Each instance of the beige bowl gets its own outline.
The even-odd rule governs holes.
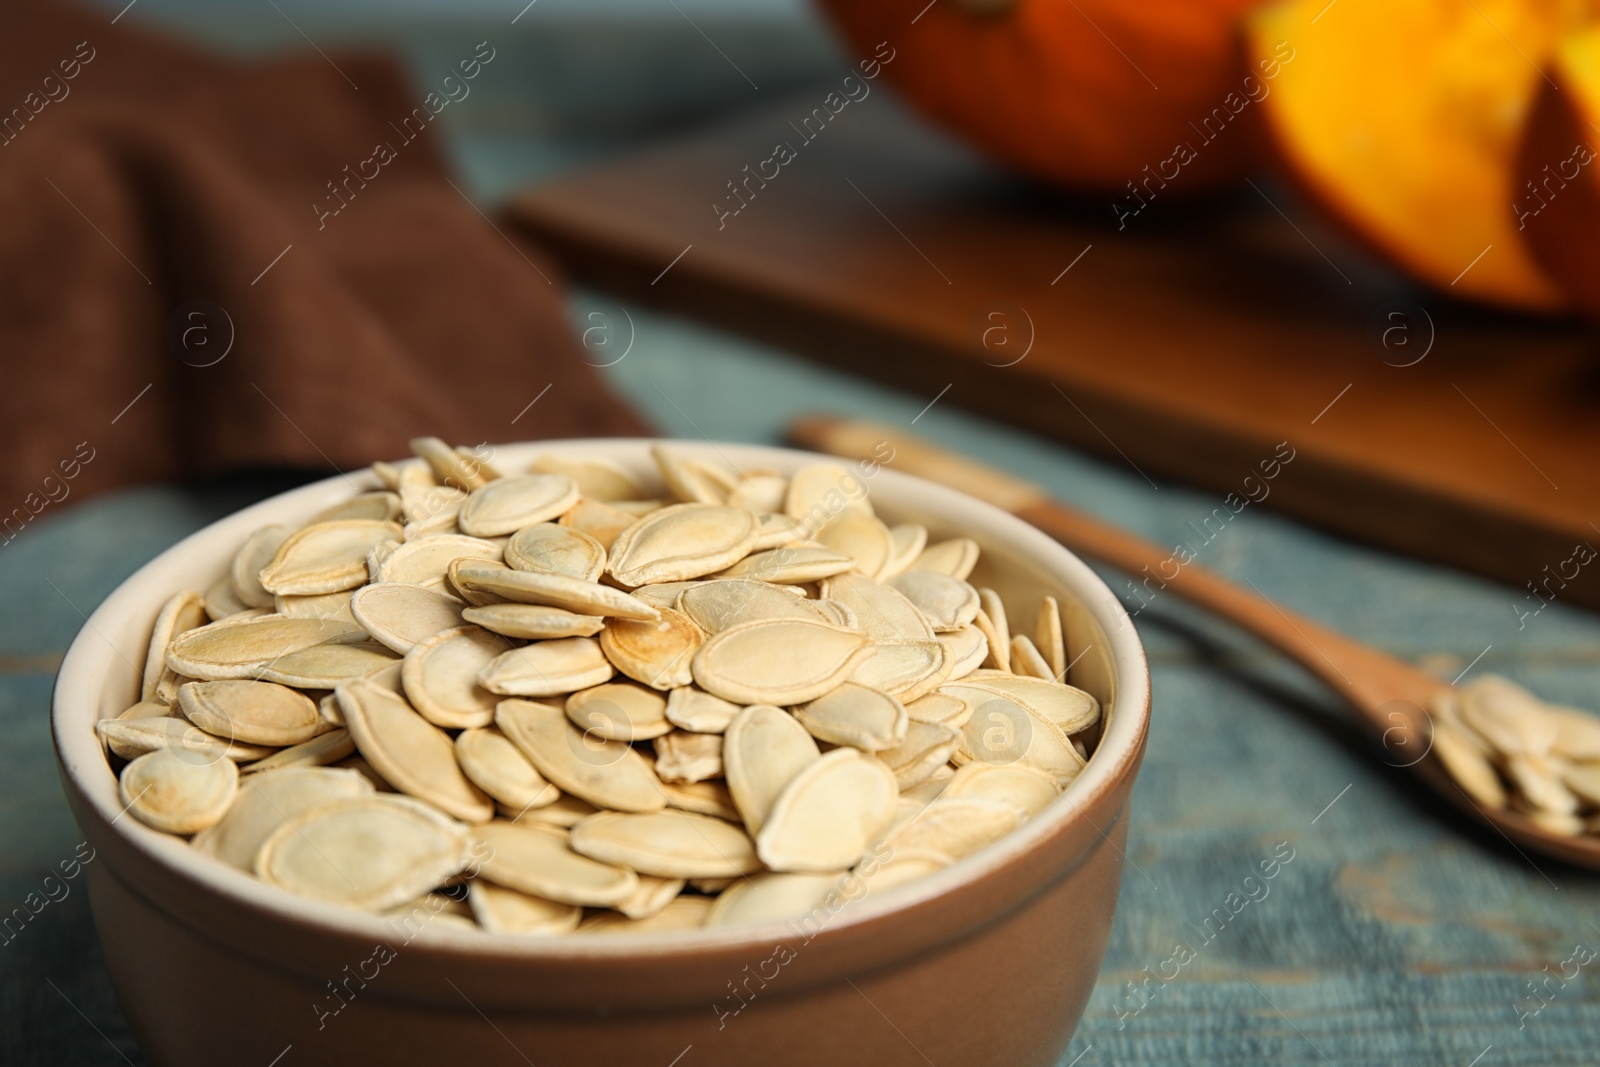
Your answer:
[[[805,926],[780,923],[648,937],[519,939],[432,923],[412,932],[379,918],[279,892],[121,814],[116,784],[91,725],[132,705],[154,615],[167,596],[217,579],[249,532],[269,522],[297,522],[375,482],[365,473],[332,478],[267,500],[198,532],[137,571],[96,610],[65,656],[53,697],[53,725],[64,788],[78,823],[97,855],[87,868],[90,897],[108,968],[131,1026],[151,1062],[160,1065],[526,1065],[724,1065],[1053,1064],[1068,1043],[1095,981],[1113,921],[1125,848],[1128,798],[1143,754],[1149,716],[1149,677],[1142,646],[1118,600],[1084,563],[1032,526],[968,496],[892,471],[892,462],[866,479],[876,510],[890,521],[920,521],[937,537],[965,534],[984,547],[975,583],[994,586],[1019,618],[1028,618],[1044,593],[1056,596],[1066,611],[1072,682],[1096,695],[1108,711],[1102,739],[1086,770],[1051,807],[1007,838],[927,879],[862,897]],[[516,471],[547,449],[610,457],[654,481],[648,440],[593,440],[500,446],[493,462]],[[804,453],[742,445],[675,445],[749,469],[792,470],[817,458]]]

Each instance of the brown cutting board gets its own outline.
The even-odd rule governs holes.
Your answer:
[[[511,216],[558,253],[576,277],[629,298],[702,317],[842,368],[1098,451],[1149,476],[1181,479],[1225,494],[1245,492],[1244,478],[1287,441],[1297,457],[1272,483],[1265,505],[1377,544],[1457,565],[1557,599],[1600,606],[1600,567],[1571,562],[1577,544],[1600,541],[1600,358],[1588,327],[1495,314],[1411,286],[1349,249],[1267,183],[1195,204],[1158,193],[1141,213],[1120,218],[1108,199],[1069,198],[1010,177],[922,126],[882,91],[829,121],[802,124],[822,92],[532,189],[512,203]],[[792,150],[786,163],[768,162],[781,142]]]

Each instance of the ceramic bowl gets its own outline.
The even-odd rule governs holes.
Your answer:
[[[53,697],[53,728],[65,793],[95,857],[84,867],[105,960],[129,1023],[150,1062],[165,1067],[446,1064],[683,1067],[849,1064],[1026,1065],[1056,1064],[1090,995],[1113,923],[1126,844],[1129,797],[1145,746],[1150,683],[1143,648],[1117,599],[1084,563],[1032,526],[971,497],[894,471],[892,460],[864,477],[878,513],[890,521],[922,521],[936,538],[966,534],[984,549],[974,582],[998,589],[1018,619],[1030,619],[1042,595],[1053,594],[1065,608],[1072,682],[1098,696],[1106,710],[1103,734],[1088,767],[1052,805],[1014,834],[933,876],[844,903],[818,920],[649,936],[536,939],[495,936],[438,922],[411,930],[360,912],[291,896],[192,851],[186,843],[121,816],[117,784],[91,726],[133,704],[153,618],[168,595],[210,585],[251,530],[271,522],[294,523],[376,482],[366,473],[334,477],[267,500],[197,532],[137,571],[96,610],[65,656]],[[589,440],[501,446],[492,462],[518,471],[547,448],[613,458],[656,483],[647,440]],[[818,457],[764,446],[674,444],[747,469],[792,471]]]

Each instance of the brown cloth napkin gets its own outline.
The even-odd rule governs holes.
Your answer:
[[[470,203],[447,171],[432,126],[471,77],[494,78],[495,48],[485,42],[437,87],[412,88],[386,57],[312,54],[255,64],[212,56],[99,12],[51,3],[9,0],[0,11],[0,443],[0,540],[52,501],[104,487],[260,465],[341,468],[405,454],[408,437],[429,433],[465,445],[519,438],[646,433],[649,428],[608,389],[568,332],[554,267],[534,249],[513,243]]]

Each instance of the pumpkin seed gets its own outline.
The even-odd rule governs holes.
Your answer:
[[[754,845],[744,830],[722,820],[682,811],[662,811],[639,814],[602,812],[580,822],[571,831],[572,850],[596,860],[663,878],[713,877],[745,874],[761,869]]]
[[[936,640],[912,640],[908,641],[881,641],[871,647],[872,654],[856,666],[849,676],[849,680],[865,686],[884,690],[899,698],[903,703],[912,702],[933,691],[946,681],[954,670],[954,664],[945,646]]]
[[[817,533],[816,540],[825,546],[852,558],[857,568],[865,575],[874,576],[885,570],[893,551],[893,540],[888,527],[874,516],[862,510],[844,510]]]
[[[378,642],[403,656],[418,643],[443,631],[460,627],[463,623],[461,602],[442,593],[419,586],[397,583],[375,583],[360,588],[350,597],[350,610],[357,622]]]
[[[804,915],[820,904],[845,872],[841,871],[815,873],[793,873],[761,872],[740,880],[721,893],[710,909],[705,926],[727,926],[749,923],[782,921]]]
[[[455,755],[465,776],[501,805],[519,812],[553,803],[560,795],[560,791],[544,779],[516,746],[496,727],[491,725],[462,731],[454,740]]]
[[[545,453],[536,458],[531,467],[532,473],[565,475],[573,480],[584,498],[601,502],[638,499],[643,495],[643,489],[629,471],[619,463],[602,457],[563,456],[555,453]]]
[[[156,687],[168,665],[166,659],[168,649],[178,635],[204,627],[208,611],[205,602],[193,592],[181,592],[168,599],[157,615],[149,645],[141,685],[141,699],[148,700],[154,696]]]
[[[913,721],[947,726],[958,730],[972,716],[973,706],[965,700],[951,693],[940,690],[905,705],[909,718]]]
[[[1039,610],[1036,631],[1035,643],[1044,659],[1051,678],[1059,680],[1064,676],[1067,666],[1064,637],[1059,606],[1055,598],[1047,595],[1042,600]]]
[[[489,932],[504,934],[554,936],[569,933],[576,929],[582,917],[583,910],[580,906],[562,903],[499,886],[483,880],[474,880],[468,883],[468,901],[477,924]]]
[[[641,741],[659,737],[673,729],[665,714],[666,698],[655,691],[630,683],[607,683],[573,693],[566,701],[566,714],[581,730],[606,739],[625,742]]]
[[[417,540],[430,535],[447,533],[455,529],[457,517],[467,497],[467,492],[452,486],[439,486],[419,487],[404,485],[399,491],[402,504],[402,515],[406,521],[402,531],[405,541]]]
[[[664,480],[672,494],[680,501],[722,506],[726,501],[725,494],[704,471],[685,458],[677,455],[659,446],[653,446],[651,451]]]
[[[273,599],[275,612],[279,614],[309,616],[339,622],[349,626],[359,626],[350,608],[351,593],[342,591],[334,593],[302,596],[292,595],[275,595]]]
[[[631,919],[617,912],[603,912],[586,919],[580,924],[577,933],[585,935],[678,933],[703,927],[712,903],[707,897],[676,897],[660,911],[644,919]]]
[[[686,580],[717,572],[737,562],[750,552],[757,526],[755,516],[741,508],[701,504],[676,504],[651,513],[623,531],[612,544],[609,571],[621,584],[632,587],[657,582]]]
[[[894,774],[898,788],[905,790],[925,781],[939,768],[947,763],[960,745],[960,731],[952,726],[919,722],[909,722],[902,741],[894,747],[878,752],[877,756]]]
[[[745,578],[768,583],[788,585],[815,581],[851,570],[855,565],[854,558],[828,547],[810,545],[795,545],[756,551],[720,572],[721,578]]]
[[[471,456],[464,456],[445,442],[435,437],[421,437],[410,440],[409,446],[414,453],[425,461],[438,481],[468,491],[482,487],[490,481],[490,473],[482,462]]]
[[[485,562],[500,562],[503,551],[495,542],[451,533],[435,533],[395,546],[379,563],[376,573],[371,576],[372,582],[402,583],[449,591],[446,587],[449,566],[458,559]]]
[[[602,808],[631,812],[650,812],[662,809],[666,803],[660,784],[645,758],[626,743],[604,739],[578,730],[560,709],[526,700],[503,700],[498,707],[495,723],[545,777],[565,791]]]
[[[481,823],[493,818],[494,808],[491,798],[465,777],[456,759],[450,736],[417,713],[401,694],[363,679],[339,685],[336,695],[358,750],[395,789],[431,804],[466,823]]]
[[[580,531],[593,538],[609,552],[618,536],[637,521],[637,517],[610,504],[587,498],[582,498],[558,520],[561,526]]]
[[[561,474],[530,474],[496,479],[472,491],[459,512],[457,522],[463,532],[471,536],[492,537],[511,534],[525,527],[556,518],[578,502],[579,492],[575,482]]]
[[[533,640],[575,636],[592,636],[600,632],[605,622],[600,616],[576,614],[563,609],[538,605],[506,603],[467,608],[462,611],[463,620],[504,636],[528,640]]]
[[[990,649],[985,636],[976,626],[968,626],[957,630],[936,635],[936,640],[945,647],[953,667],[948,679],[957,680],[966,677],[980,668],[989,657]]]
[[[740,480],[728,495],[727,503],[732,506],[742,507],[760,516],[782,512],[788,491],[788,479],[776,474],[750,473]]]
[[[887,581],[907,571],[926,546],[928,532],[925,526],[915,523],[905,523],[891,526],[890,531],[892,547],[890,557],[883,570],[878,576],[880,580]]]
[[[848,509],[859,510],[869,515],[874,514],[866,486],[852,470],[836,463],[820,462],[803,467],[791,476],[784,511],[789,517],[798,521],[813,523],[813,529],[820,529],[828,519]],[[826,517],[821,521],[817,521],[818,516]]]
[[[841,683],[874,654],[866,635],[819,621],[796,619],[774,619],[742,624],[711,636],[692,659],[693,679],[702,689],[725,699],[746,704],[794,704],[816,699]]]
[[[954,798],[961,797],[980,798],[1012,805],[1022,817],[1028,818],[1038,814],[1060,794],[1056,786],[1050,778],[1025,766],[1018,765],[1004,766],[986,763],[969,763],[957,771],[944,788],[943,795]]]
[[[1010,650],[1011,669],[1016,675],[1048,681],[1053,681],[1055,676],[1048,663],[1027,635],[1018,634],[1012,636]]]
[[[904,596],[931,624],[934,632],[947,632],[961,629],[972,622],[980,607],[979,595],[976,590],[965,582],[934,571],[918,570],[906,572],[891,580],[888,585]]]
[[[275,607],[273,594],[262,586],[259,577],[261,571],[271,563],[280,547],[291,531],[289,527],[274,524],[261,527],[249,536],[234,557],[230,571],[233,588],[239,600],[248,607],[271,608]]]
[[[435,725],[447,728],[468,728],[485,726],[492,722],[497,698],[478,684],[478,675],[507,649],[508,642],[498,636],[470,625],[443,631],[415,645],[405,657],[401,670],[401,681],[406,696],[419,713]]]
[[[976,796],[951,796],[947,791],[906,824],[888,836],[887,843],[897,854],[902,848],[913,853],[920,851],[934,852],[960,859],[1012,832],[1024,821],[1025,815],[1011,802]]]
[[[600,647],[607,659],[622,673],[653,688],[665,690],[688,685],[693,679],[692,662],[704,639],[702,631],[686,614],[669,608],[660,608],[660,619],[652,621],[613,619],[606,621],[599,637]]]
[[[1579,807],[1579,800],[1566,786],[1557,768],[1545,757],[1515,753],[1507,755],[1505,762],[1506,774],[1524,799],[1540,811],[1561,815],[1573,815]]]
[[[590,638],[574,637],[544,641],[512,649],[501,654],[478,672],[478,684],[492,693],[517,696],[546,696],[562,694],[597,685],[610,679],[615,672],[597,642]]]
[[[994,694],[1008,697],[1027,707],[1029,711],[1057,725],[1067,734],[1075,734],[1087,729],[1100,719],[1099,702],[1089,693],[1071,686],[1022,676],[1000,675],[986,672],[943,687],[943,691],[977,706]]]
[[[794,716],[816,739],[840,745],[848,745],[870,752],[892,749],[906,740],[908,719],[906,708],[891,695],[850,682],[845,682],[823,696],[795,710]]]
[[[401,516],[401,504],[399,496],[393,491],[386,490],[363,493],[324,509],[308,520],[308,524],[354,519],[392,521]]]
[[[723,759],[728,790],[743,822],[752,835],[758,833],[778,796],[792,778],[820,757],[818,746],[809,733],[792,715],[775,706],[756,704],[743,709],[730,723],[724,736]]]
[[[713,695],[691,686],[684,686],[672,690],[669,694],[665,713],[669,721],[679,728],[692,732],[716,734],[723,733],[733,718],[741,710],[741,706]]]
[[[301,896],[377,911],[414,899],[463,869],[468,858],[466,829],[423,802],[390,794],[347,798],[317,807],[287,821],[266,839],[256,857],[256,874],[269,884]]]
[[[740,816],[725,782],[714,780],[687,783],[661,782],[661,789],[669,808],[711,816],[730,822],[739,822]]]
[[[755,538],[750,551],[756,553],[779,547],[795,547],[806,539],[797,522],[783,514],[769,514],[761,517]]]
[[[225,575],[207,588],[203,601],[206,616],[213,622],[232,617],[251,610],[258,611],[263,609],[251,609],[238,598],[234,590],[231,577]]]
[[[893,773],[883,763],[852,748],[839,748],[811,763],[794,776],[777,798],[756,837],[756,849],[761,861],[774,871],[829,871],[853,866],[893,818],[898,792]]]
[[[818,619],[819,615],[814,602],[793,595],[786,587],[753,580],[730,579],[699,583],[683,590],[678,600],[678,608],[706,633],[714,634],[744,623],[776,618]]]
[[[653,620],[659,618],[659,611],[618,589],[549,572],[521,571],[507,568],[493,569],[481,566],[461,566],[452,573],[452,580],[458,588],[492,594],[513,601],[558,607],[582,614]]]
[[[291,768],[324,766],[345,760],[355,752],[355,744],[347,729],[341,726],[330,730],[306,742],[279,750],[240,768],[242,776],[254,776],[264,772]]]
[[[975,566],[979,555],[979,548],[975,541],[963,536],[928,546],[921,552],[908,570],[924,570],[937,572],[965,581]]]
[[[973,716],[961,727],[962,740],[952,759],[955,763],[983,762],[1001,764],[1022,764],[1044,773],[1063,786],[1071,781],[1083,767],[1084,761],[1060,727],[1028,710],[1026,706],[1006,696],[996,695],[976,705]]]
[[[275,683],[247,680],[188,682],[178,689],[178,702],[188,720],[209,733],[222,738],[269,746],[289,746],[305,742],[328,729],[312,700],[295,690]]]
[[[214,824],[196,834],[192,842],[196,849],[236,868],[253,873],[256,857],[263,843],[280,827],[304,813],[340,799],[373,794],[373,785],[356,771],[306,766],[288,768],[274,774],[245,778],[223,817]]]
[[[162,748],[137,757],[124,768],[119,778],[119,797],[124,808],[145,824],[163,832],[185,835],[193,834],[215,824],[225,815],[237,791],[238,771],[232,760],[214,758],[205,753],[178,748]]]
[[[560,793],[552,803],[529,809],[508,809],[500,812],[519,824],[567,829],[600,810],[580,798]]]
[[[178,673],[201,680],[258,677],[263,667],[291,653],[329,641],[345,642],[365,640],[367,635],[359,627],[314,617],[270,614],[240,619],[228,619],[184,631],[173,638],[166,650],[166,665]]]
[[[514,569],[555,573],[590,582],[597,581],[604,571],[607,558],[606,549],[592,537],[582,531],[550,523],[539,523],[519,530],[506,544],[504,561]]]
[[[476,838],[488,846],[489,854],[480,867],[481,877],[501,886],[557,902],[585,906],[610,906],[627,898],[638,888],[638,878],[631,869],[596,861],[574,850],[566,831],[496,821],[475,829]]]
[[[260,571],[259,580],[265,590],[279,594],[322,594],[353,588],[362,584],[368,577],[367,554],[372,545],[386,539],[399,539],[404,535],[401,527],[392,522],[368,520],[339,520],[303,527],[286,538],[268,565]]]
[[[688,783],[723,777],[722,751],[723,740],[722,735],[673,731],[654,738],[656,774],[664,781]]]
[[[1010,672],[1010,635],[1007,617],[1003,603],[993,589],[979,589],[981,609],[973,623],[984,633],[989,645],[994,668]]]
[[[935,631],[925,616],[899,591],[862,574],[850,572],[835,576],[823,582],[824,597],[847,606],[855,615],[863,629],[878,642],[910,640],[932,641]]]
[[[352,643],[339,642],[316,645],[285,654],[258,668],[253,675],[260,679],[303,689],[332,689],[347,680],[367,677],[399,663],[399,659],[388,649],[374,642]]]
[[[184,718],[172,716],[129,719],[109,719],[96,722],[95,730],[112,753],[122,758],[131,760],[151,752],[166,749],[178,749],[192,752],[212,760],[225,758],[236,762],[254,760],[269,755],[274,751],[271,747],[224,739],[207,733]]]

